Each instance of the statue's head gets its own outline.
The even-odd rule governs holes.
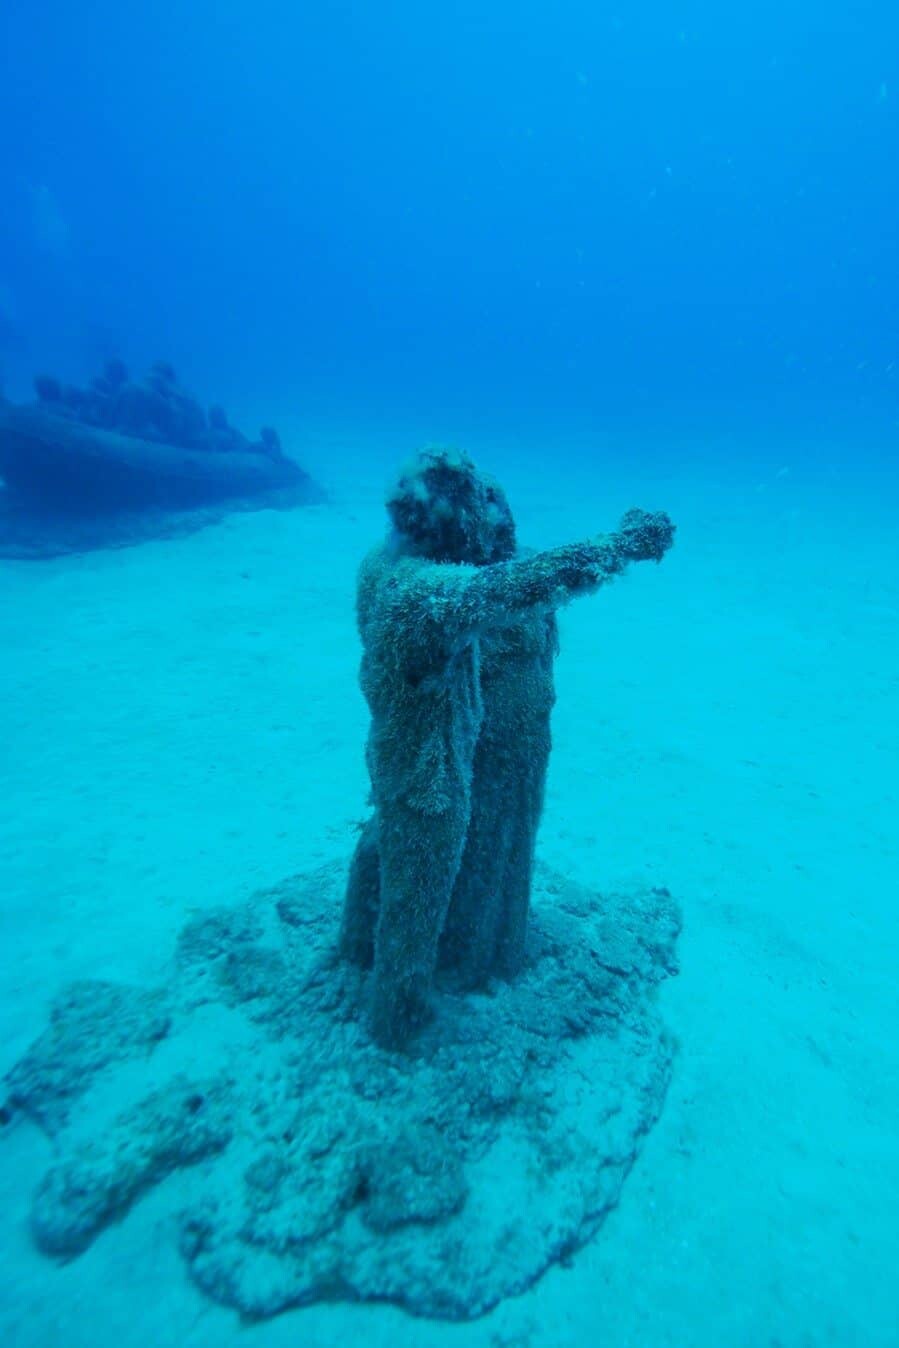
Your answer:
[[[387,499],[387,509],[403,549],[434,561],[484,565],[509,559],[515,552],[515,525],[505,493],[493,479],[478,470],[470,458],[462,452],[448,449],[424,449],[405,467]]]

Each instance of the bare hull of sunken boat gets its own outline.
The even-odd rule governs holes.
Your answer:
[[[258,452],[191,450],[90,427],[35,407],[0,405],[0,473],[10,493],[24,506],[45,511],[49,509],[96,514],[113,509],[188,509],[287,491],[299,501],[322,500],[322,492],[315,482],[289,457]]]

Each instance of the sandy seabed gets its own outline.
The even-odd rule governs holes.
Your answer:
[[[666,1107],[599,1238],[524,1294],[470,1325],[417,1321],[391,1306],[320,1305],[250,1327],[203,1297],[185,1276],[170,1230],[178,1207],[178,1176],[163,1184],[76,1261],[58,1266],[33,1250],[28,1224],[31,1195],[51,1156],[48,1139],[24,1123],[0,1135],[0,1341],[30,1348],[332,1344],[356,1340],[405,1348],[515,1348],[599,1344],[606,1348],[884,1346],[899,1342],[894,1273],[899,1252],[899,1060],[895,1022],[899,694],[899,582],[887,490],[875,475],[797,467],[784,455],[720,471],[713,457],[673,467],[603,470],[581,459],[481,456],[507,480],[525,544],[548,545],[612,526],[627,505],[668,508],[681,526],[676,550],[659,569],[643,566],[612,589],[563,612],[554,743],[540,853],[549,864],[595,887],[669,885],[684,908],[680,978],[662,988],[663,1015],[681,1043]],[[0,1071],[13,1065],[44,1025],[48,1003],[63,984],[81,976],[153,984],[189,916],[346,854],[365,809],[365,709],[357,688],[353,590],[356,562],[382,529],[378,491],[391,459],[354,458],[340,448],[318,475],[335,484],[335,505],[237,516],[192,536],[49,562],[0,563],[3,818],[0,824]]]

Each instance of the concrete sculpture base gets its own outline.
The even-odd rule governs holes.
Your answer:
[[[597,1233],[664,1102],[673,1052],[655,1004],[655,985],[674,971],[679,911],[664,889],[597,895],[538,864],[524,970],[512,983],[494,982],[479,994],[455,991],[448,975],[435,986],[434,1018],[405,1053],[389,1052],[372,1043],[365,1015],[372,975],[335,956],[346,867],[334,864],[193,919],[182,932],[167,984],[155,990],[86,981],[68,988],[53,1007],[49,1026],[6,1079],[5,1121],[26,1115],[54,1138],[57,1156],[33,1198],[34,1241],[49,1255],[75,1257],[164,1179],[179,1207],[181,1248],[191,1276],[209,1296],[255,1318],[320,1299],[388,1299],[421,1316],[463,1319],[477,1316],[529,1285]]]

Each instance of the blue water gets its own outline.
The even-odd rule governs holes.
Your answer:
[[[138,366],[162,354],[211,395],[289,400],[307,417],[388,423],[411,414],[432,427],[523,424],[595,430],[612,422],[697,426],[832,427],[892,444],[895,418],[896,173],[899,144],[899,19],[890,4],[762,3],[733,12],[707,3],[609,8],[578,4],[328,5],[197,3],[187,7],[49,4],[36,19],[31,6],[11,0],[2,17],[6,68],[1,95],[3,364],[12,389],[38,366],[83,375],[99,355],[118,354]]]
[[[50,997],[76,976],[152,981],[191,912],[347,851],[366,791],[352,606],[355,565],[382,530],[382,485],[420,442],[459,442],[507,482],[524,543],[547,546],[610,527],[630,504],[670,509],[680,536],[664,566],[563,615],[554,752],[541,842],[548,860],[602,886],[638,877],[670,885],[685,907],[683,974],[662,998],[682,1049],[665,1113],[598,1240],[525,1297],[467,1328],[417,1323],[386,1307],[314,1308],[247,1330],[189,1289],[171,1239],[171,1200],[154,1200],[62,1269],[34,1255],[27,1231],[29,1194],[48,1163],[47,1141],[21,1129],[0,1141],[4,1225],[0,1336],[17,1346],[284,1343],[330,1344],[365,1333],[374,1344],[569,1347],[896,1345],[899,1067],[895,1039],[899,617],[895,516],[899,493],[899,9],[885,1],[715,4],[348,3],[6,3],[0,16],[0,375],[5,396],[25,400],[37,371],[84,384],[112,356],[138,372],[162,357],[203,401],[222,404],[248,436],[267,423],[333,496],[329,508],[231,517],[189,537],[41,562],[0,562],[0,782],[6,803],[0,833],[0,1071],[15,1062],[43,1026]]]

